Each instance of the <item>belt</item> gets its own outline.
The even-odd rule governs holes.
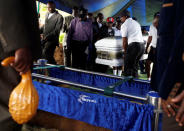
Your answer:
[[[127,45],[136,44],[144,45],[144,43],[142,42],[133,42],[129,44]]]

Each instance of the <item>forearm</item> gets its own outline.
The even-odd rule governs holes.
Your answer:
[[[149,36],[147,42],[146,51],[150,45],[152,40],[152,36]]]
[[[179,124],[179,126],[184,126],[184,90],[182,93],[177,96],[173,99],[172,98],[172,102],[176,103],[180,103],[180,105],[176,116],[176,120]]]
[[[43,35],[43,39],[45,40],[49,40],[59,36],[59,33],[61,33],[57,30],[55,30],[46,35]]]
[[[43,25],[39,27],[40,34],[42,34],[44,29],[44,25]]]
[[[125,53],[126,53],[128,45],[128,41],[126,37],[123,37],[123,48]]]
[[[147,50],[150,45],[150,43],[147,43],[146,46],[146,52]]]

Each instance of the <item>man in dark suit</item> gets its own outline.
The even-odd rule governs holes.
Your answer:
[[[5,58],[11,56],[15,56],[15,60],[11,67],[2,67],[0,64],[0,131],[17,131],[21,130],[21,126],[15,123],[12,119],[9,113],[8,108],[8,103],[10,94],[13,89],[20,81],[20,77],[18,72],[24,73],[29,70],[32,63],[33,58],[40,57],[39,53],[41,49],[40,44],[40,40],[38,27],[38,23],[36,11],[36,5],[35,1],[31,0],[15,0],[17,1],[7,0],[5,1],[1,0],[0,3],[0,62]],[[34,54],[33,52],[34,49]]]
[[[102,39],[107,37],[111,37],[115,35],[115,32],[113,28],[114,18],[110,17],[108,17],[106,21],[107,23],[104,25],[102,27],[99,32],[99,39]]]
[[[66,33],[64,38],[63,47],[64,45],[65,59],[65,64],[63,65],[70,67],[72,65],[71,60],[72,62],[71,54],[71,50],[67,48],[67,44],[66,39],[67,39],[68,31],[69,30],[71,21],[75,18],[78,17],[79,13],[79,11],[78,7],[73,7],[72,11],[72,15],[68,16],[64,18],[63,31],[65,33]]]
[[[48,60],[48,64],[49,63],[55,64],[56,63],[54,59],[54,52],[57,45],[58,47],[59,43],[59,37],[60,31],[62,27],[63,23],[63,19],[62,15],[59,14],[55,9],[55,3],[53,1],[49,1],[47,5],[48,11],[48,13],[46,15],[45,24],[43,30],[43,34],[41,34],[41,36],[43,47],[43,57]]]
[[[102,13],[98,13],[97,17],[95,18],[95,22],[93,22],[93,43],[95,43],[98,39],[99,41],[99,33],[100,29],[103,25],[103,23],[104,15]]]
[[[69,27],[71,22],[74,18],[78,17],[79,11],[78,7],[74,6],[72,10],[72,14],[64,18],[63,31],[63,32],[68,33]]]
[[[182,0],[164,0],[162,6],[159,24],[158,33],[159,37],[157,45],[156,54],[156,59],[151,80],[151,84],[152,88],[156,88],[156,89],[159,93],[159,94],[162,99],[162,107],[164,111],[163,120],[163,131],[183,131],[184,127],[179,127],[177,122],[179,122],[179,125],[182,126],[184,125],[184,112],[183,108],[184,104],[183,103],[179,103],[175,104],[170,100],[174,97],[180,93],[182,97],[182,90],[184,90],[183,86],[178,89],[176,88],[178,88],[180,84],[174,84],[177,83],[183,83],[184,73],[184,62],[182,61],[182,57],[184,49],[184,40],[183,42],[184,34],[184,14],[183,16],[184,8],[184,1]],[[178,104],[180,107],[180,109],[177,109]],[[173,102],[177,102],[180,100],[176,100]],[[177,116],[178,112],[180,117]]]
[[[103,23],[104,15],[102,13],[98,13],[95,19],[95,22],[92,23],[93,29],[93,38],[92,42],[89,46],[89,50],[88,61],[87,66],[88,70],[95,71],[97,71],[94,69],[98,67],[94,67],[96,66],[95,62],[96,56],[97,58],[95,44],[99,39],[99,36],[100,30],[103,25]]]

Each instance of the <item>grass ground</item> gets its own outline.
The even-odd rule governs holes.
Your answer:
[[[141,74],[139,71],[139,79],[147,80],[148,79],[146,74]]]
[[[138,71],[139,79],[147,80],[148,79],[146,74],[141,74],[140,71],[141,70]],[[109,68],[107,71],[107,74],[109,74],[113,75],[113,70]]]

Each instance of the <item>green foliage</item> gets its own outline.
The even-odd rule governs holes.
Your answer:
[[[40,5],[40,10],[43,12],[47,12],[47,6],[43,4]]]
[[[59,40],[60,45],[62,43],[63,43],[64,38],[65,34],[64,33],[60,33]]]

